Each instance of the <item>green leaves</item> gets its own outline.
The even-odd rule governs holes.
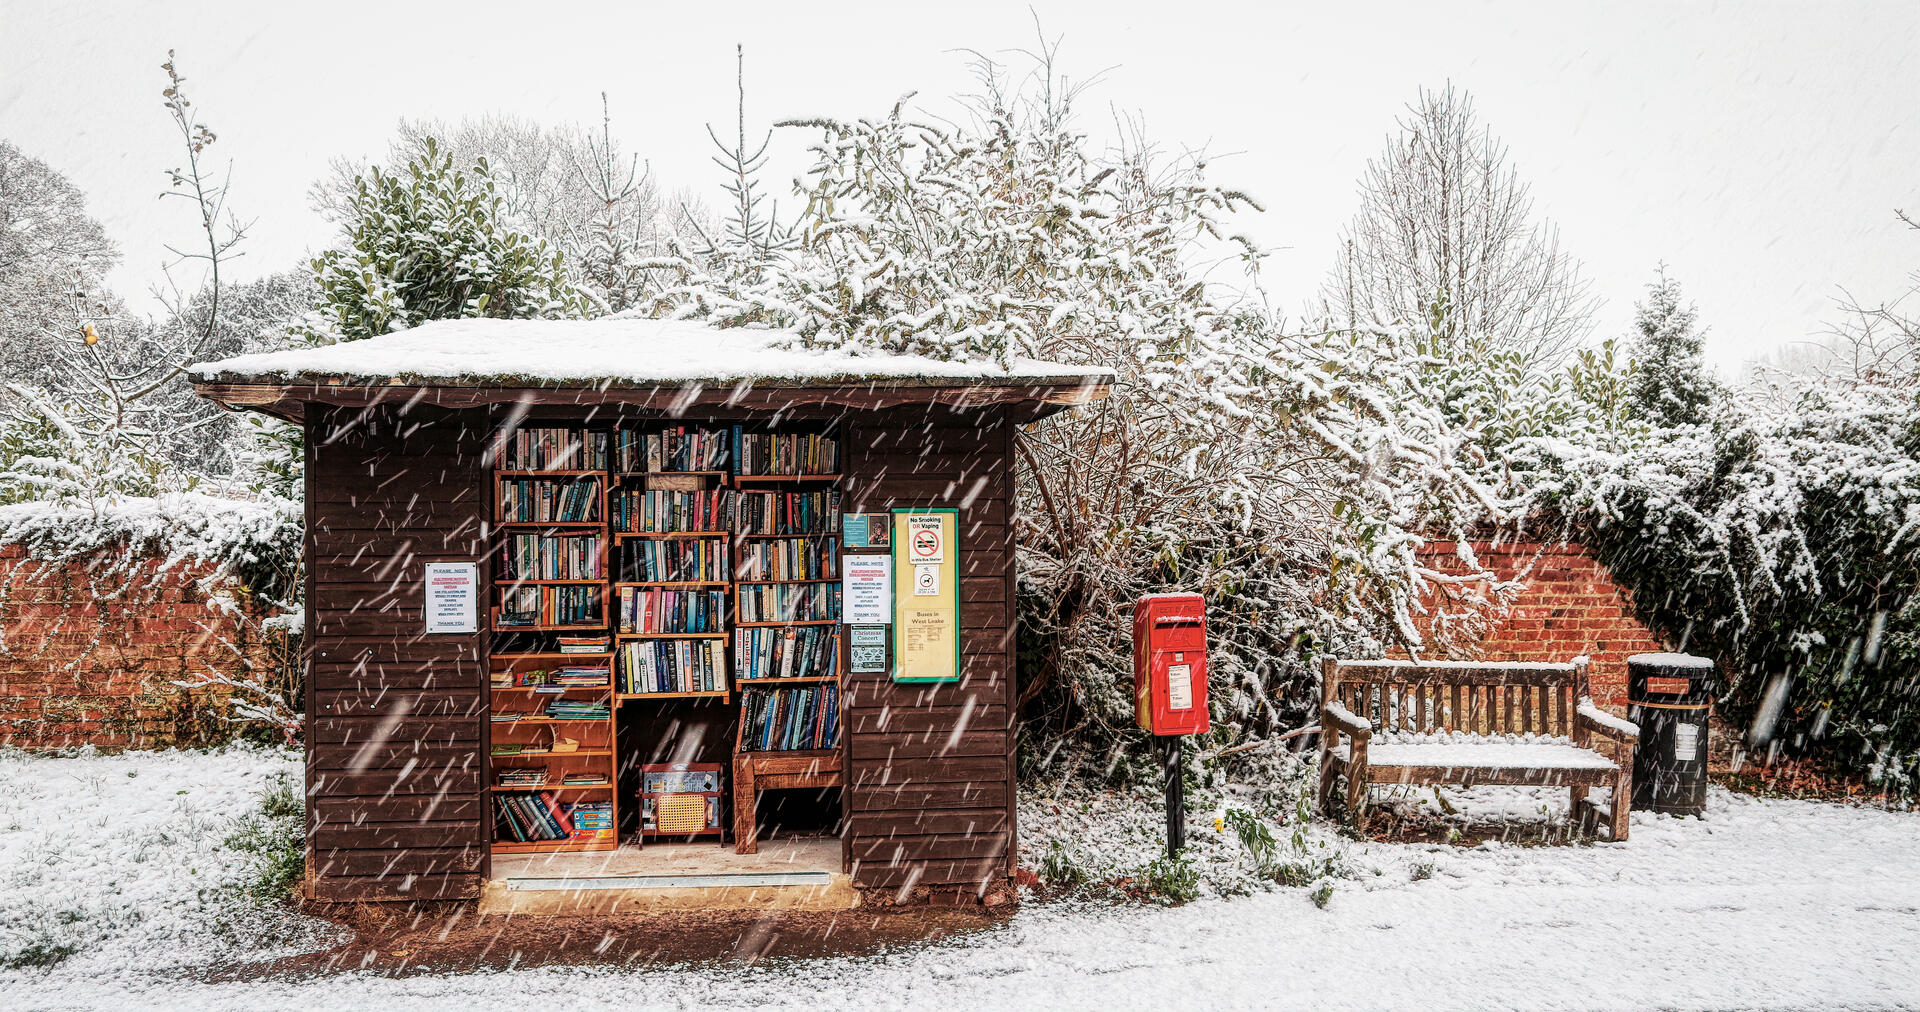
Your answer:
[[[505,224],[502,202],[485,158],[478,159],[470,169],[458,170],[430,137],[421,153],[396,174],[374,168],[359,178],[347,205],[343,244],[316,257],[311,265],[320,291],[320,323],[306,330],[310,338],[324,341],[361,339],[439,319],[475,318],[575,318],[586,314],[590,301],[567,281],[561,254]]]

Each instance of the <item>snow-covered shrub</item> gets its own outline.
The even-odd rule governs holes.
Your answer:
[[[1226,228],[1226,216],[1255,202],[1208,180],[1203,157],[1166,158],[1141,139],[1100,152],[1074,124],[1074,95],[1044,49],[1024,81],[985,61],[976,66],[982,88],[955,123],[916,117],[901,103],[874,119],[798,121],[820,133],[799,192],[807,201],[790,251],[733,237],[736,256],[686,258],[655,311],[734,325],[792,326],[806,345],[1003,362],[1026,357],[1113,370],[1111,396],[1020,431],[1018,439],[1020,698],[1042,764],[1053,754],[1048,738],[1133,753],[1145,738],[1131,727],[1130,610],[1138,595],[1165,590],[1200,591],[1213,608],[1212,695],[1220,739],[1253,737],[1303,716],[1320,650],[1376,652],[1388,638],[1421,643],[1424,571],[1414,554],[1423,530],[1476,520],[1495,504],[1468,476],[1470,445],[1422,393],[1424,361],[1403,330],[1293,334],[1253,302],[1209,285],[1195,265],[1208,256],[1254,265],[1260,253]]]
[[[1534,441],[1516,449],[1536,502],[1553,507],[1580,525],[1580,537],[1631,588],[1644,617],[1677,646],[1716,658],[1731,679],[1722,688],[1723,704],[1749,723],[1751,744],[1825,749],[1908,791],[1920,769],[1920,527],[1920,406],[1913,387],[1819,380],[1795,380],[1713,425],[1660,430],[1633,448],[1615,453],[1562,441]]]
[[[238,639],[216,641],[214,656],[227,658],[180,687],[214,689],[226,700],[236,732],[289,742],[301,730],[304,669],[299,656],[304,511],[299,500],[273,495],[228,498],[196,493],[175,493],[149,497],[112,497],[86,505],[33,501],[0,507],[0,543],[22,545],[29,558],[53,564],[44,571],[51,575],[67,564],[87,567],[95,586],[112,586],[106,593],[121,601],[138,602],[189,568],[207,603],[231,616]]]
[[[374,166],[359,178],[345,205],[341,247],[323,252],[311,262],[320,293],[318,318],[307,326],[311,339],[350,341],[402,329],[430,320],[466,318],[564,318],[584,315],[588,300],[569,283],[560,253],[504,224],[501,198],[485,158],[460,170],[430,137],[421,153],[395,174]]]

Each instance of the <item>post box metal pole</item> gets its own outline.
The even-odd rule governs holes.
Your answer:
[[[1164,770],[1166,778],[1165,796],[1167,827],[1167,850],[1170,857],[1176,856],[1184,847],[1185,842],[1182,761],[1182,735],[1167,735],[1162,737]]]

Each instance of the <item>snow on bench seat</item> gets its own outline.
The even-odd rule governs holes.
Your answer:
[[[1512,770],[1549,769],[1616,770],[1616,763],[1600,753],[1574,744],[1569,738],[1555,736],[1515,735],[1493,737],[1457,732],[1418,735],[1375,735],[1366,753],[1369,766],[1394,766]],[[1343,764],[1349,761],[1349,746],[1341,743],[1332,752]]]

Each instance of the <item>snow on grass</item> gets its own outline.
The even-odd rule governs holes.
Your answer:
[[[309,942],[332,933],[321,925],[240,896],[257,874],[259,856],[242,845],[260,838],[262,796],[278,777],[299,776],[297,753],[235,745],[217,752],[132,752],[108,756],[85,750],[60,758],[0,750],[0,993],[51,965],[62,975],[113,972],[129,966],[152,970],[228,959],[243,948],[251,956],[274,944]]]
[[[180,919],[161,912],[162,925],[133,926],[49,970],[0,975],[0,1009],[310,1010],[544,1008],[634,1011],[661,1008],[1172,1009],[1522,1009],[1913,1008],[1920,1000],[1912,958],[1920,943],[1920,816],[1861,808],[1749,797],[1712,790],[1705,820],[1636,814],[1630,843],[1520,847],[1491,842],[1473,848],[1337,841],[1346,870],[1316,883],[1170,907],[1102,902],[1030,903],[1002,926],[868,957],[636,970],[560,967],[392,978],[366,973],[211,983],[176,970],[178,937],[153,929]],[[118,812],[145,827],[115,831],[119,843],[95,849],[62,836],[55,852],[21,846],[18,830],[7,829],[0,870],[7,880],[5,924],[34,904],[104,911],[191,905],[203,878],[232,873],[208,829],[163,843],[153,835],[185,806],[208,826],[246,805],[176,799],[260,782],[260,764],[241,753],[22,761],[8,757],[0,771],[0,820],[57,812],[97,833]],[[1109,806],[1075,818],[1093,846],[1117,846],[1116,864],[1143,864],[1158,846],[1143,829],[1157,812],[1144,796],[1088,792]],[[1451,794],[1459,807],[1542,807],[1566,793],[1481,790]],[[1241,811],[1285,805],[1290,783],[1263,796],[1220,790]],[[1227,862],[1237,838],[1206,842]],[[45,785],[22,790],[17,776],[27,768]],[[1331,883],[1331,899],[1319,910],[1308,896]],[[101,870],[107,861],[137,865],[127,874]],[[1062,831],[1029,825],[1023,808],[1023,833]]]

